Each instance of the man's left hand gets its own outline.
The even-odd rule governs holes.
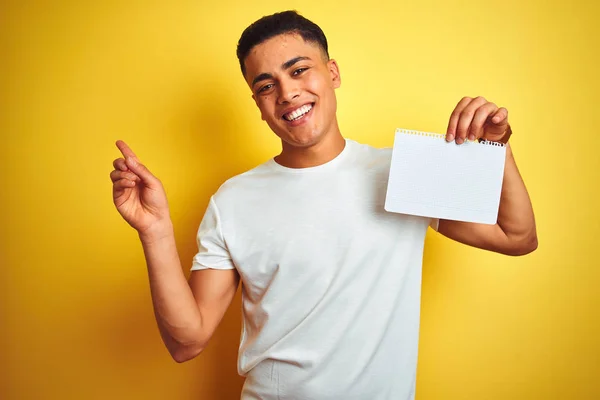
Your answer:
[[[510,134],[510,127],[508,121],[508,110],[493,103],[480,96],[475,98],[465,97],[458,103],[451,115],[446,136],[447,141],[455,140],[457,144],[463,143],[466,139],[470,140],[485,139],[491,141],[506,143]]]

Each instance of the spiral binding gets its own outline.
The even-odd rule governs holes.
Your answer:
[[[486,139],[480,139],[479,142],[481,144],[493,146],[500,147],[504,147],[507,145],[505,144],[500,142],[496,142],[490,141]]]
[[[426,132],[397,128],[395,133],[400,133],[404,134],[431,137],[439,139],[445,139],[445,134]],[[479,139],[474,141],[466,140],[471,143],[478,143],[483,145],[487,145],[499,147],[503,147],[507,146],[503,143],[490,141],[486,139]]]

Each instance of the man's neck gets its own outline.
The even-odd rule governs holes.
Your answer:
[[[290,168],[306,168],[313,167],[327,163],[337,157],[344,149],[346,142],[339,131],[334,134],[328,135],[321,141],[311,146],[302,148],[283,145],[283,149],[281,154],[275,157],[275,161],[281,165]]]

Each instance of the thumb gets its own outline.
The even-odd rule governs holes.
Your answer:
[[[134,157],[126,157],[125,161],[128,168],[140,178],[143,183],[150,186],[157,181],[155,176],[142,164]]]

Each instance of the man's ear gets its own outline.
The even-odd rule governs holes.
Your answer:
[[[258,103],[256,96],[253,94],[252,93],[252,98],[254,101],[257,107],[258,107],[261,114],[261,120],[265,121],[265,119],[259,106]]]
[[[338,64],[337,63],[334,59],[330,59],[327,63],[328,69],[329,70],[333,85],[334,89],[340,88],[341,84],[341,78]]]

